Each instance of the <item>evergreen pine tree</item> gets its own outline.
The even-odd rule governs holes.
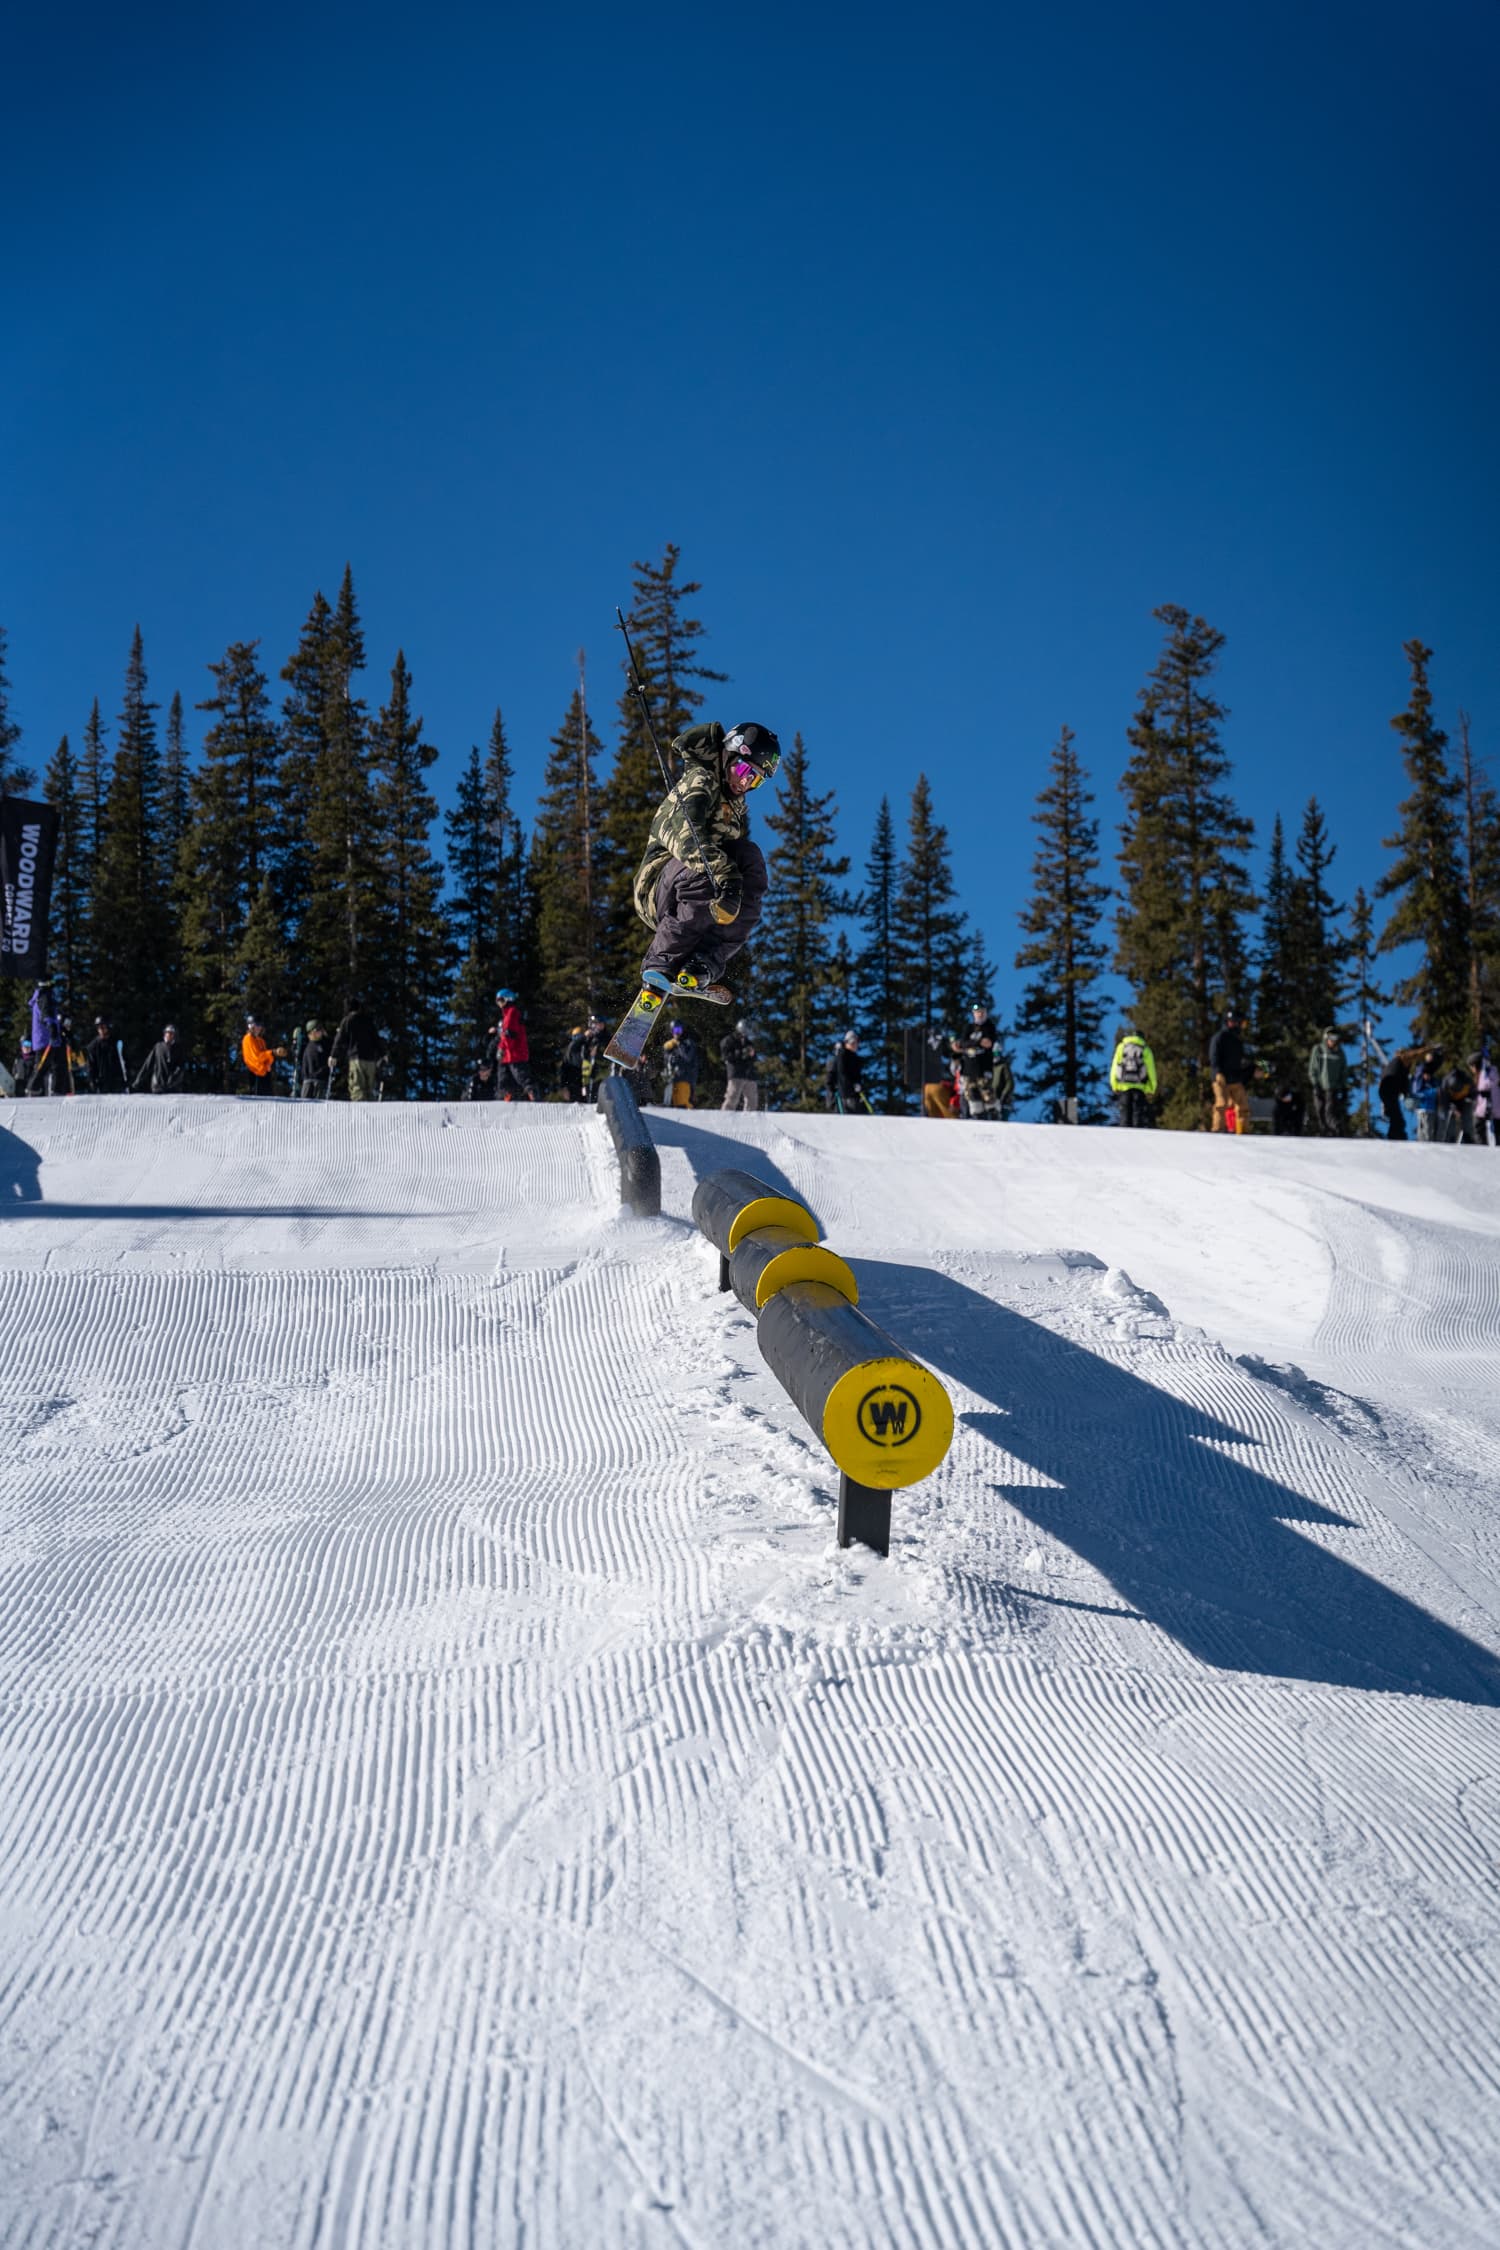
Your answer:
[[[855,1011],[870,1046],[867,1086],[872,1102],[891,1115],[906,1108],[903,1068],[903,980],[896,928],[897,852],[889,797],[882,797],[865,870],[865,886],[853,908],[862,938],[853,963]]]
[[[1296,849],[1299,873],[1291,889],[1291,956],[1293,967],[1293,1026],[1304,1062],[1312,1044],[1336,1018],[1345,981],[1348,948],[1337,927],[1344,909],[1335,903],[1325,880],[1337,850],[1329,841],[1323,812],[1314,796],[1305,809]]]
[[[216,690],[197,707],[212,715],[199,768],[189,782],[189,822],[177,854],[178,893],[182,911],[182,951],[189,1023],[227,1089],[239,1080],[230,1060],[251,1007],[263,1014],[269,1030],[280,1030],[269,1007],[285,975],[284,932],[269,883],[278,803],[278,739],[256,641],[232,643],[221,661],[208,667]],[[265,928],[268,910],[277,919],[274,933]],[[260,904],[264,889],[272,905]],[[254,938],[247,936],[257,914]]]
[[[161,771],[154,713],[158,707],[150,698],[140,627],[136,628],[127,667],[125,694],[104,817],[104,833],[95,875],[89,933],[95,1008],[109,1010],[115,1030],[133,1054],[159,1035],[161,1018],[170,1001],[168,978],[174,946],[169,872],[162,863],[159,834]]]
[[[1257,1060],[1265,1065],[1277,1083],[1302,1086],[1306,1044],[1298,1027],[1297,976],[1295,958],[1296,880],[1286,853],[1283,821],[1278,811],[1273,825],[1256,962],[1254,1048]]]
[[[441,906],[442,873],[428,840],[438,807],[423,778],[437,759],[436,749],[422,740],[422,721],[411,710],[411,674],[399,650],[391,674],[390,697],[376,720],[371,738],[381,926],[371,980],[371,996],[390,1039],[389,1053],[398,1089],[407,1097],[430,1098],[442,1093],[449,1061],[444,1006],[452,956]]]
[[[775,801],[766,819],[775,842],[770,852],[768,903],[756,937],[755,974],[759,987],[775,996],[774,1016],[763,1043],[771,1098],[781,1107],[817,1107],[829,1056],[842,1031],[844,1012],[833,984],[833,924],[852,904],[840,886],[849,868],[848,857],[835,853],[835,800],[832,792],[818,794],[809,787],[807,750],[799,731],[781,764]]]
[[[293,662],[294,684],[303,707],[312,688],[318,697],[310,729],[299,707],[294,732],[293,764],[305,758],[307,739],[313,741],[311,783],[306,805],[307,884],[295,930],[295,953],[311,1005],[337,1022],[351,998],[371,1005],[378,978],[381,925],[376,817],[371,776],[370,731],[365,703],[353,693],[353,679],[365,666],[365,650],[350,570],[346,567],[337,604],[329,615],[321,643],[309,648],[307,637]]]
[[[450,1068],[461,1081],[484,1044],[485,1031],[495,1023],[495,991],[504,984],[523,991],[518,971],[523,945],[515,924],[521,875],[515,860],[518,830],[511,806],[512,768],[501,710],[496,708],[486,754],[474,744],[458,788],[455,806],[445,817],[450,882],[448,907],[454,954],[461,965],[451,999],[453,1026]]]
[[[1463,814],[1465,889],[1469,938],[1468,1023],[1473,1050],[1481,1047],[1500,1010],[1500,798],[1472,749],[1470,715],[1460,711],[1460,774]]]
[[[7,638],[5,629],[0,626],[0,797],[11,795],[25,797],[35,784],[35,773],[20,763],[15,754],[22,737],[22,730],[11,716],[9,686],[6,665]]]
[[[111,777],[112,764],[98,701],[95,697],[84,731],[84,746],[79,762],[78,776],[80,807],[79,834],[79,878],[91,892],[103,843],[106,809]]]
[[[1415,968],[1396,982],[1393,998],[1413,1010],[1412,1037],[1453,1050],[1464,1044],[1469,1002],[1469,929],[1463,865],[1460,805],[1462,783],[1447,767],[1447,736],[1435,723],[1428,677],[1431,650],[1414,638],[1403,646],[1412,673],[1409,706],[1390,722],[1402,741],[1403,762],[1413,790],[1400,806],[1400,827],[1384,844],[1397,857],[1376,885],[1376,896],[1396,901],[1378,941],[1382,953],[1413,943],[1422,949]]]
[[[965,1009],[970,1010],[977,1003],[996,1019],[997,1029],[1005,1030],[994,1003],[994,987],[997,966],[986,955],[984,932],[976,926],[967,939],[964,958],[963,995]]]
[[[287,949],[280,912],[269,873],[261,875],[230,964],[230,981],[237,998],[237,1011],[225,1055],[241,1035],[246,1020],[253,1015],[265,1025],[272,1044],[292,1046],[290,1012],[294,1005]],[[238,1075],[230,1064],[226,1073],[226,1086],[235,1083]]]
[[[78,864],[80,809],[77,762],[72,753],[68,736],[64,733],[47,768],[43,786],[44,799],[57,808],[59,820],[51,900],[48,965],[60,990],[69,996],[82,991],[81,946],[85,901]]]
[[[1166,604],[1153,613],[1166,629],[1165,645],[1138,700],[1138,714],[1128,733],[1134,751],[1120,785],[1128,803],[1120,857],[1122,879],[1115,964],[1133,988],[1131,1020],[1155,1051],[1165,1123],[1192,1127],[1205,1123],[1210,1096],[1209,1044],[1227,1002],[1239,1004],[1247,969],[1242,919],[1255,905],[1245,864],[1253,827],[1235,808],[1226,787],[1231,768],[1218,732],[1227,713],[1208,688],[1225,636],[1179,606]]]
[[[98,698],[94,699],[85,725],[82,750],[77,761],[77,823],[70,855],[78,894],[79,923],[75,939],[75,994],[103,998],[96,990],[94,896],[103,835],[111,771],[111,763]],[[108,967],[107,944],[103,954],[103,966]]]
[[[298,932],[308,909],[314,858],[307,822],[318,769],[327,747],[328,705],[343,692],[332,647],[333,613],[321,591],[315,595],[297,647],[280,672],[289,690],[282,704],[278,781],[272,804],[271,856],[288,926]]]
[[[1016,1024],[1017,1036],[1030,1042],[1018,1088],[1022,1096],[1052,1104],[1077,1102],[1081,1122],[1097,1116],[1107,998],[1098,988],[1108,952],[1099,935],[1099,922],[1110,888],[1097,880],[1099,823],[1087,810],[1095,802],[1074,746],[1074,732],[1064,725],[1052,754],[1048,786],[1039,794],[1034,820],[1040,842],[1033,863],[1033,896],[1018,918],[1029,941],[1016,953],[1015,967],[1038,972],[1024,989]]]
[[[1347,979],[1343,996],[1355,1013],[1361,1054],[1358,1069],[1362,1089],[1360,1105],[1355,1114],[1356,1129],[1368,1135],[1373,1129],[1371,1088],[1376,1078],[1376,1061],[1370,1041],[1380,1036],[1380,1012],[1390,996],[1377,985],[1374,966],[1377,947],[1372,905],[1362,886],[1355,891],[1346,953]]]
[[[583,1023],[602,994],[598,969],[599,933],[594,890],[598,813],[595,761],[602,747],[588,719],[580,658],[580,683],[551,745],[531,837],[530,879],[535,898],[540,976],[529,1027],[534,1042],[550,1052],[559,1050],[573,1025]]]
[[[621,729],[612,769],[600,792],[598,882],[601,923],[601,969],[608,986],[622,994],[634,987],[647,940],[634,907],[632,888],[655,812],[667,788],[629,678],[620,701]],[[668,758],[671,739],[691,723],[704,698],[694,681],[722,681],[728,676],[703,665],[696,653],[706,633],[702,622],[686,613],[686,603],[701,590],[698,582],[678,582],[679,548],[669,543],[659,565],[636,562],[634,566],[631,633],[659,744]]]
[[[163,853],[166,865],[175,868],[191,816],[190,771],[185,738],[184,709],[180,692],[174,691],[168,711],[162,772],[161,829]]]
[[[936,1032],[956,1032],[967,1020],[965,958],[968,939],[963,915],[956,906],[946,827],[935,820],[928,777],[921,773],[914,788],[909,811],[907,850],[898,868],[892,929],[901,973],[900,991],[906,1022]]]

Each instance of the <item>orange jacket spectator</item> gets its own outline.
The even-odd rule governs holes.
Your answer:
[[[275,1053],[257,1028],[251,1027],[243,1036],[241,1048],[242,1058],[247,1069],[258,1079],[269,1078],[274,1069]]]

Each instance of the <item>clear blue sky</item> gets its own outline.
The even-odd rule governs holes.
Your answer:
[[[882,790],[899,808],[923,767],[952,830],[963,897],[1008,972],[1032,848],[1029,809],[1061,722],[1074,726],[1113,844],[1126,723],[1158,641],[1152,606],[1180,601],[1228,634],[1222,678],[1239,793],[1262,833],[1316,790],[1329,808],[1345,890],[1376,878],[1402,780],[1389,718],[1405,699],[1404,637],[1433,643],[1440,712],[1472,711],[1478,747],[1499,766],[1500,8],[1483,4],[872,8],[623,6],[214,10],[146,4],[138,10],[29,11],[8,23],[0,131],[7,251],[0,347],[0,605],[25,753],[39,765],[98,695],[114,713],[132,626],[142,624],[154,691],[195,701],[228,641],[258,635],[273,672],[290,652],[314,591],[354,564],[378,701],[397,642],[406,647],[446,803],[460,758],[504,706],[526,812],[585,643],[598,705],[618,692],[611,618],[635,559],[680,544],[729,686],[720,712],[802,730],[858,867]]]

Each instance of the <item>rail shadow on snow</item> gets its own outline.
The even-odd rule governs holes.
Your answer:
[[[698,1128],[685,1121],[688,1113],[650,1106],[642,1112],[658,1149],[675,1148],[685,1153],[696,1180],[727,1169],[742,1170],[766,1182],[771,1192],[802,1204],[818,1216],[807,1195],[795,1187],[762,1148]]]
[[[0,1169],[0,1218],[49,1218],[79,1221],[217,1221],[230,1220],[312,1221],[409,1220],[427,1217],[452,1218],[452,1212],[423,1213],[359,1210],[345,1206],[213,1205],[166,1206],[135,1203],[114,1205],[55,1202],[42,1198],[39,1187],[28,1193],[14,1187],[6,1174]]]
[[[1030,1521],[1100,1570],[1131,1608],[1209,1665],[1278,1677],[1447,1698],[1480,1706],[1500,1703],[1500,1656],[1296,1531],[1297,1524],[1339,1526],[1349,1521],[1218,1448],[1258,1443],[1253,1434],[1192,1405],[932,1269],[856,1260],[864,1308],[936,1367],[973,1390],[995,1410],[961,1417],[970,1428],[1052,1480],[1052,1488],[998,1481],[993,1488]]]
[[[426,1214],[355,1210],[344,1206],[268,1205],[229,1206],[201,1204],[182,1206],[77,1203],[47,1200],[41,1185],[42,1158],[39,1152],[9,1130],[0,1135],[0,1217],[47,1218],[79,1221],[186,1221],[215,1222],[225,1220],[350,1220],[409,1218]]]

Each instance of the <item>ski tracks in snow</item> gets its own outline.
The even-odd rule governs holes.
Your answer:
[[[1312,1399],[1241,1364],[1091,1257],[863,1260],[869,1308],[948,1372],[961,1426],[944,1470],[897,1502],[893,1562],[831,1548],[835,1480],[756,1354],[752,1328],[678,1218],[622,1226],[593,1118],[443,1122],[433,1111],[387,1134],[385,1265],[337,1218],[256,1221],[183,1260],[177,1223],[118,1219],[101,1264],[28,1252],[0,1277],[7,1362],[0,1674],[0,2235],[13,2246],[642,2244],[926,2245],[1489,2244],[1500,2221],[1493,1864],[1500,1824],[1480,1596],[1417,1552],[1381,1507],[1383,1469]],[[337,1198],[322,1124],[299,1119],[290,1163],[267,1112],[205,1119],[207,1202],[253,1208],[237,1144],[265,1205],[305,1212]],[[768,1121],[772,1161],[807,1170],[807,1147]],[[164,1202],[138,1150],[137,1200]]]

